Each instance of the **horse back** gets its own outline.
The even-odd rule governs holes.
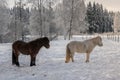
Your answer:
[[[72,42],[68,43],[69,47],[68,45],[69,48],[72,53],[76,52],[81,53],[86,53],[86,49],[87,50],[85,43],[84,45],[84,42],[76,41],[70,41]]]
[[[29,51],[29,47],[26,42],[25,42],[18,40],[19,41],[15,41],[12,45],[12,49],[15,51],[20,52],[23,54],[28,55]]]
[[[13,49],[15,47],[19,47],[25,45],[27,43],[19,40],[17,41],[15,41],[12,45]]]

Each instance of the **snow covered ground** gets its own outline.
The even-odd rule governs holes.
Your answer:
[[[20,55],[19,59],[21,67],[18,67],[11,65],[11,44],[0,44],[0,80],[120,80],[120,43],[109,40],[105,38],[103,38],[103,42],[104,46],[102,47],[96,47],[93,51],[90,57],[90,61],[89,63],[85,63],[85,54],[75,54],[75,62],[73,63],[71,62],[67,64],[63,61],[65,61],[65,50],[66,44],[70,41],[61,39],[55,41],[51,41],[51,45],[50,49],[45,49],[44,47],[40,50],[38,55],[37,56],[36,66],[32,67],[29,66],[30,61],[30,57],[28,56]],[[78,37],[77,36],[72,39],[73,40],[84,40],[84,38]]]

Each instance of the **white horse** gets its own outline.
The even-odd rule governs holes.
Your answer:
[[[87,40],[83,41],[84,42],[76,41],[71,41],[71,42],[67,44],[66,49],[66,59],[65,63],[68,63],[70,60],[71,57],[72,61],[73,63],[74,61],[74,54],[75,52],[80,53],[86,53],[86,62],[89,62],[89,58],[90,54],[94,48],[98,45],[99,46],[103,46],[102,39],[100,36]]]

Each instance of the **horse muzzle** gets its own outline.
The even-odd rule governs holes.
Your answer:
[[[48,48],[46,49],[50,48],[50,45],[45,47]]]
[[[104,46],[103,45],[103,43],[99,44],[100,47]]]

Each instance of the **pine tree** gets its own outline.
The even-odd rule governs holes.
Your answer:
[[[94,29],[93,24],[93,19],[94,21],[93,17],[94,19],[93,14],[93,10],[91,2],[89,2],[87,6],[86,19],[86,20],[89,24],[88,29],[89,27],[88,33],[93,33]]]
[[[109,13],[107,9],[103,9],[103,6],[100,4],[94,2],[92,6],[91,2],[90,1],[87,7],[86,19],[89,24],[89,33],[95,32],[96,33],[100,33],[112,31],[112,28],[113,20]]]
[[[7,5],[6,0],[1,0],[0,5],[0,43],[2,43],[8,41],[7,33],[8,35],[9,33],[9,28],[8,30],[9,26],[10,18],[10,13],[8,7],[7,9]]]

